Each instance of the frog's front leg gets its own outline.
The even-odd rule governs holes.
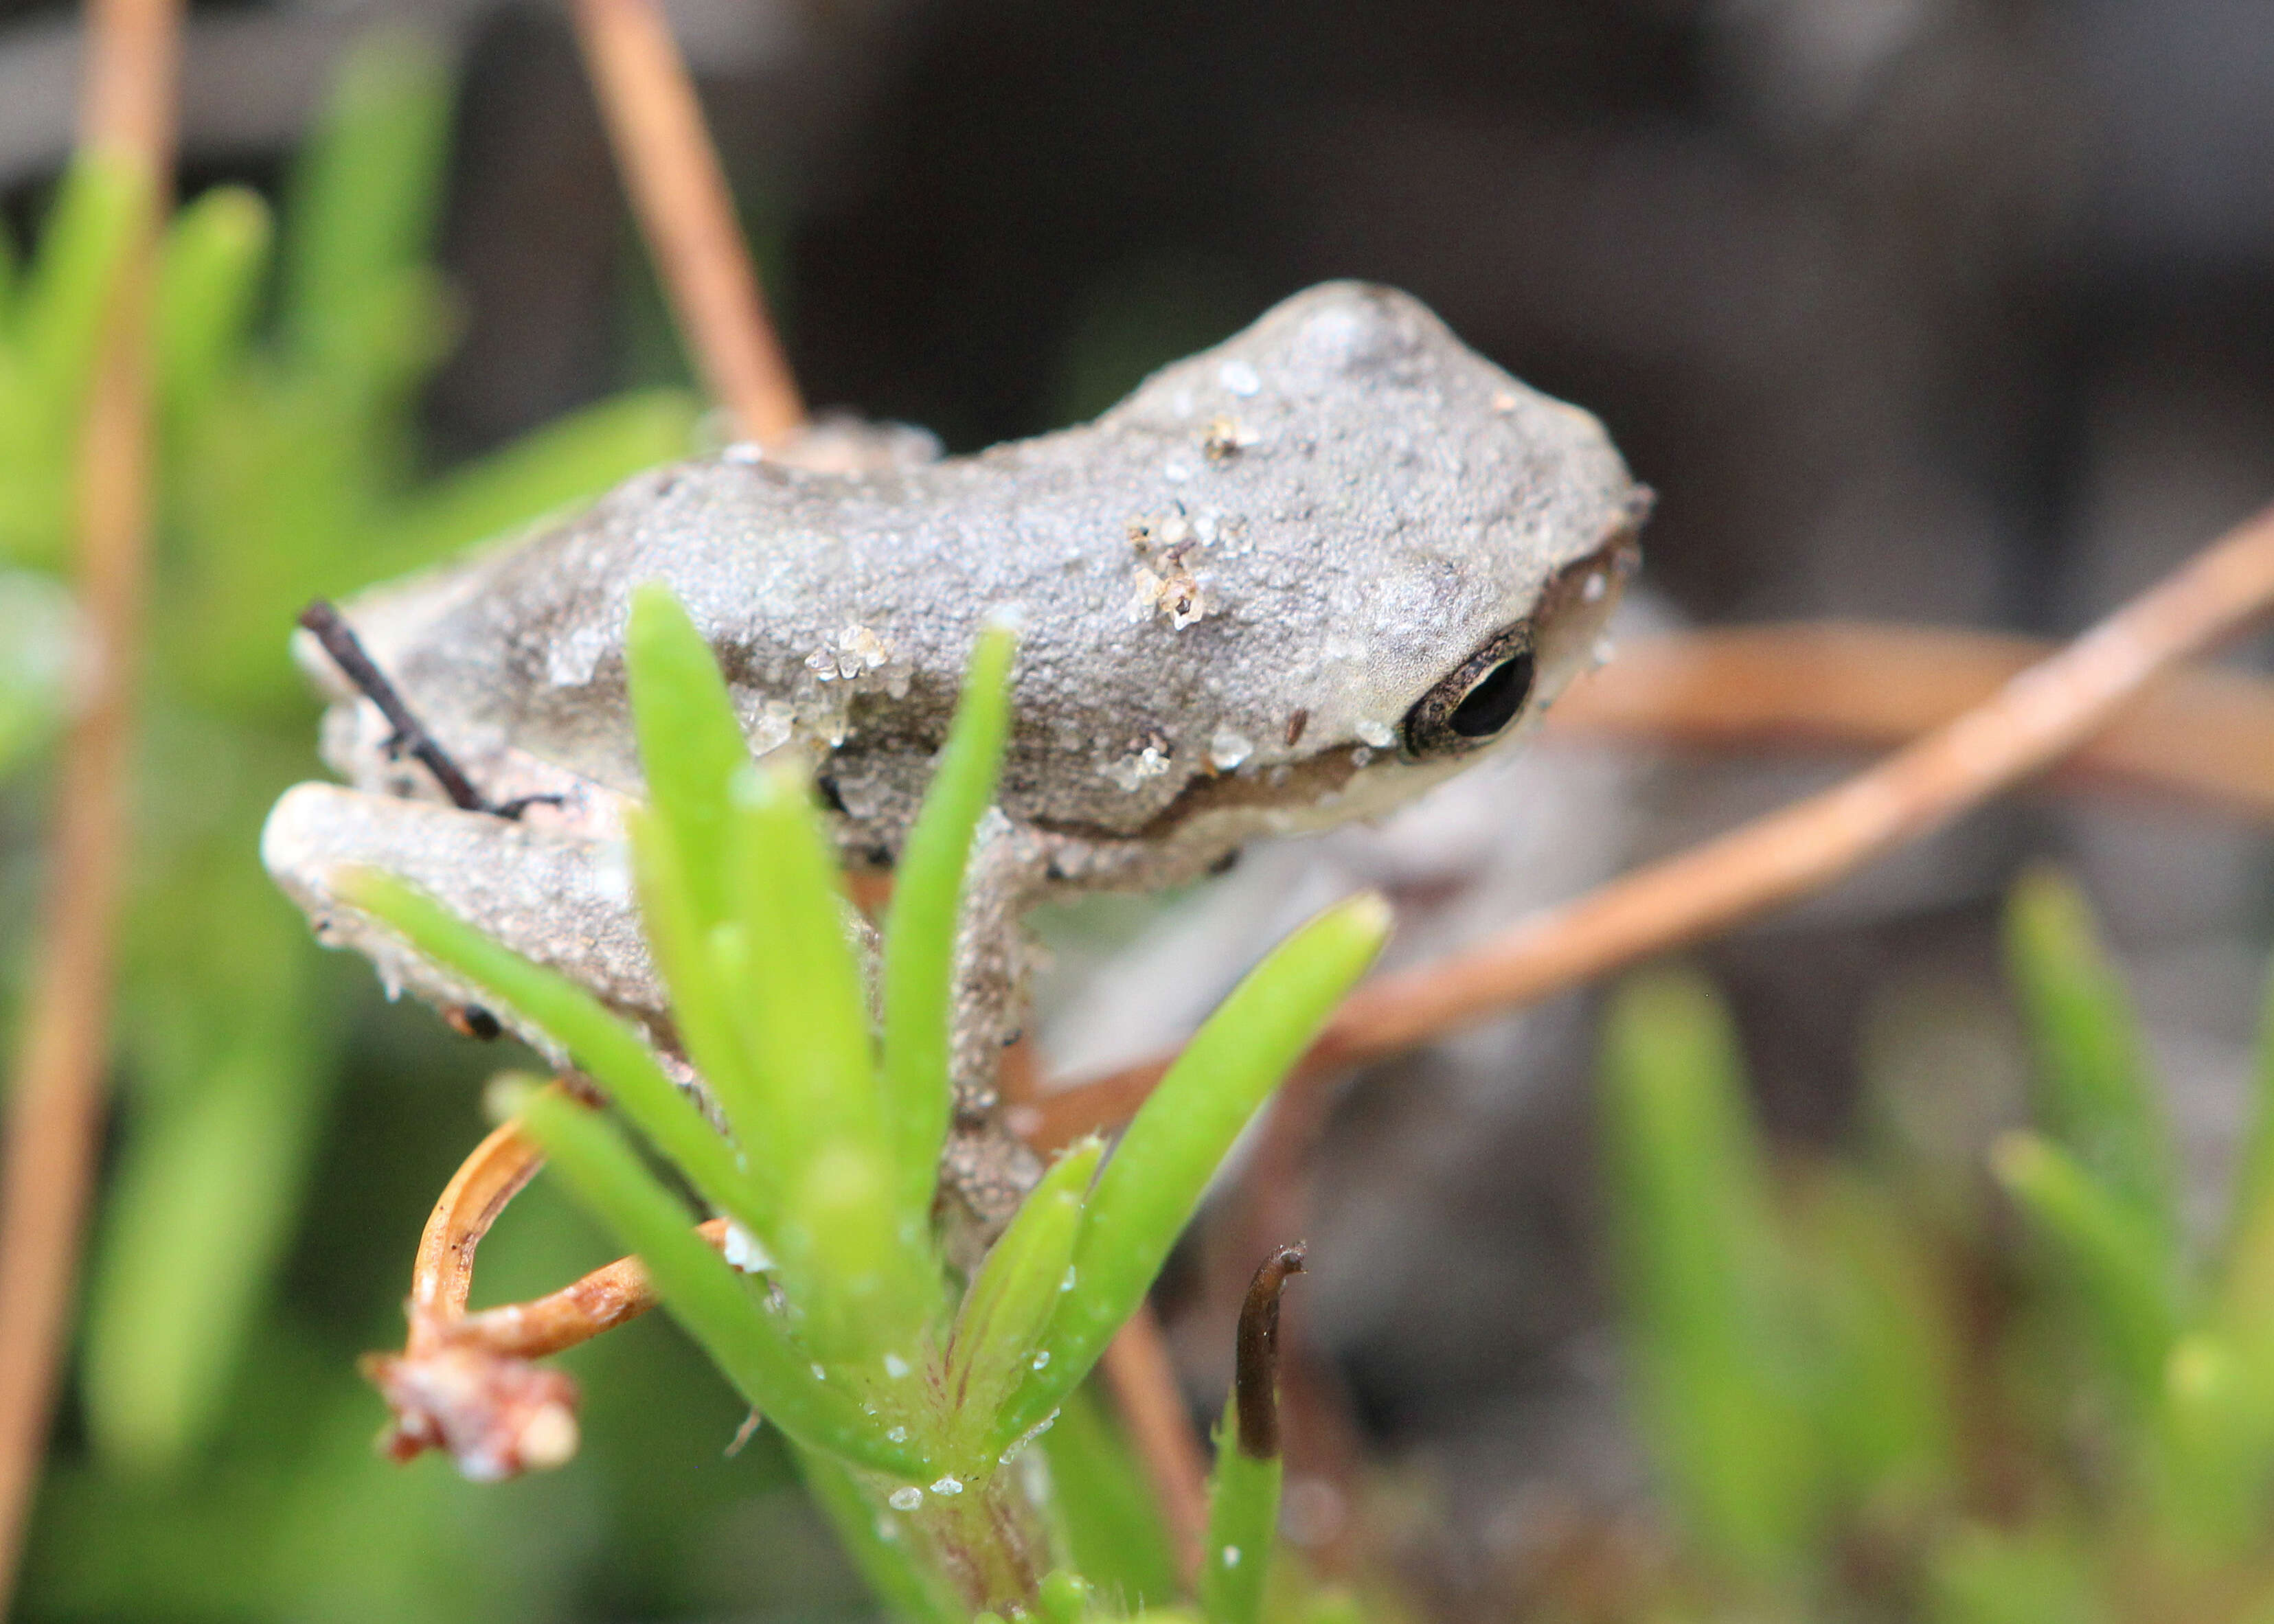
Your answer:
[[[263,832],[262,860],[282,889],[307,914],[320,941],[352,949],[372,960],[391,993],[404,988],[447,1010],[481,1003],[481,992],[410,948],[396,933],[340,898],[336,876],[350,867],[378,869],[403,880],[525,959],[553,969],[643,1026],[659,1050],[676,1047],[665,996],[641,931],[622,843],[441,805],[309,781],[289,790],[272,810]],[[567,1058],[543,1033],[516,1025],[516,1033],[559,1064]]]
[[[1021,920],[1044,885],[1050,868],[1050,846],[1043,838],[990,808],[977,829],[966,871],[957,936],[951,1004],[950,1066],[954,1110],[942,1167],[943,1182],[959,1197],[986,1235],[1000,1230],[1038,1177],[1041,1166],[1032,1152],[1008,1130],[1000,1098],[999,1072],[1003,1051],[1025,1025],[1030,949]]]
[[[263,861],[328,945],[354,949],[370,959],[391,990],[406,989],[448,1012],[483,1009],[485,996],[339,897],[335,876],[346,868],[369,868],[395,876],[522,956],[559,972],[642,1027],[670,1070],[700,1098],[700,1085],[680,1055],[676,1032],[643,933],[621,841],[313,781],[290,789],[273,810],[263,835]],[[1039,1174],[1037,1161],[1005,1125],[997,1080],[1002,1049],[1024,1019],[1027,948],[1020,920],[1048,871],[1044,844],[991,810],[983,823],[967,874],[955,959],[950,1050],[955,1106],[941,1170],[944,1185],[968,1209],[983,1238],[998,1231]],[[522,1037],[558,1065],[568,1058],[545,1034],[497,1011]]]

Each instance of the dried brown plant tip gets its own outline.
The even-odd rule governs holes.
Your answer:
[[[430,1448],[444,1449],[469,1480],[486,1483],[562,1465],[574,1456],[579,1442],[575,1382],[565,1372],[473,1346],[442,1346],[414,1354],[365,1356],[358,1367],[386,1398],[393,1420],[380,1440],[381,1451],[401,1463]]]
[[[1286,1278],[1305,1271],[1306,1244],[1299,1243],[1281,1248],[1256,1271],[1239,1316],[1236,1341],[1235,1391],[1238,1447],[1251,1459],[1269,1460],[1281,1452],[1278,1398],[1280,1304]]]

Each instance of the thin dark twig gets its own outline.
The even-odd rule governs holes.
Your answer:
[[[314,635],[345,676],[378,708],[393,730],[390,748],[408,752],[427,768],[454,805],[462,809],[516,820],[533,804],[558,804],[561,798],[554,794],[531,795],[500,803],[488,800],[410,709],[335,606],[328,599],[313,599],[298,617],[298,624]],[[469,1035],[496,1035],[493,1031]]]
[[[312,600],[298,616],[298,624],[314,635],[343,673],[377,707],[394,731],[393,746],[406,751],[425,766],[454,804],[462,810],[488,812],[494,808],[411,710],[389,680],[371,658],[356,635],[328,599]]]

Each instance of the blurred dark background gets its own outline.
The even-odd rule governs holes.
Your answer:
[[[2262,0],[1379,0],[1049,6],[1031,0],[692,0],[673,7],[809,398],[928,425],[960,451],[1095,413],[1158,363],[1227,334],[1283,294],[1331,275],[1399,283],[1517,375],[1596,410],[1661,502],[1648,534],[1648,621],[1850,616],[2073,632],[2274,492],[2274,28]],[[1640,1474],[1615,1421],[1589,1235],[1586,1009],[1577,1000],[1359,1080],[1328,1147],[1311,1324],[1445,1571],[1496,1572],[1579,1516],[1625,1514]],[[1989,981],[1995,898],[2022,856],[2062,855],[2109,913],[2206,1189],[2221,1178],[2269,921],[2264,843],[2210,815],[2134,801],[2029,798],[1990,811],[1909,856],[1704,955],[1735,996],[1773,1125],[1818,1142],[1849,1132],[1860,1066],[1940,1075],[1945,1049],[2012,1048]],[[452,42],[463,72],[443,259],[463,308],[463,342],[426,400],[431,458],[442,466],[629,382],[686,375],[630,226],[564,18],[549,6],[405,3],[200,5],[192,14],[184,190],[223,178],[274,184],[344,44],[375,25],[417,26]],[[662,1327],[587,1360],[595,1455],[553,1482],[484,1491],[343,1465],[330,1513],[351,1524],[387,1495],[418,1497],[486,1589],[446,1608],[469,1617],[822,1616],[858,1606],[841,1573],[805,1579],[731,1553],[812,1543],[764,1458],[719,1461],[733,1405]],[[1284,897],[1363,876],[1399,887],[1415,912],[1402,951],[1417,955],[1821,782],[1823,763],[1649,761],[1558,748],[1484,783],[1464,809],[1261,861]],[[422,1206],[478,1131],[478,1056],[377,1012],[357,1041],[388,1052],[340,1096],[306,1229],[255,1388],[321,1387],[342,1436],[378,1425],[378,1405],[339,1380],[352,1349],[386,1339]],[[103,1568],[102,1529],[139,1527],[219,1564],[290,1560],[170,1507],[81,1512],[65,1484],[34,1560],[36,1617],[438,1616],[435,1577],[229,1588],[169,1613]],[[0,4],[0,189],[22,225],[68,145],[77,46],[68,8]],[[1067,983],[1053,1020],[1066,1064],[1111,1057],[1073,1029],[1139,953],[1234,904],[1204,896],[1150,923],[1078,918],[1057,929]],[[555,1204],[499,1237],[499,1289],[545,1287],[599,1246]],[[1182,1330],[1203,1402],[1224,1327]],[[1148,1003],[1205,1004],[1222,982],[1203,966]],[[1949,1103],[1977,1138],[2014,1107],[1993,1098]],[[644,1409],[640,1390],[666,1379],[703,1395]]]

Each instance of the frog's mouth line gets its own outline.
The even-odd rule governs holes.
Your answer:
[[[1210,816],[1267,812],[1280,806],[1316,804],[1341,795],[1361,772],[1374,771],[1371,761],[1360,762],[1360,741],[1344,738],[1297,759],[1254,774],[1214,773],[1191,777],[1170,803],[1135,830],[1116,830],[1088,823],[1037,819],[1034,826],[1046,832],[1095,844],[1150,844],[1168,840],[1186,825]],[[1608,613],[1625,582],[1639,568],[1638,528],[1653,499],[1647,488],[1639,486],[1623,508],[1606,538],[1589,553],[1556,571],[1543,586],[1531,617],[1541,650],[1567,648],[1574,624],[1598,621]],[[1427,760],[1395,747],[1377,752],[1379,760],[1426,776],[1434,782],[1490,751]],[[1540,707],[1537,698],[1530,700],[1499,739],[1504,740]]]

